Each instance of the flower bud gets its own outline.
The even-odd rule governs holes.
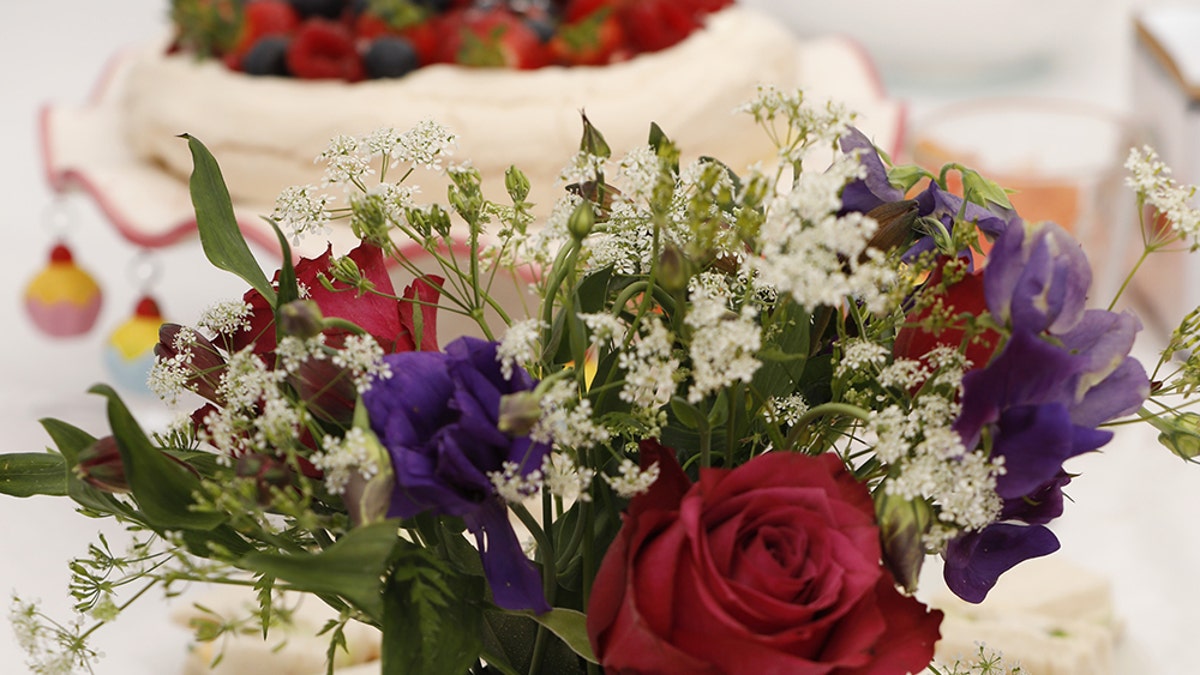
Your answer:
[[[1186,460],[1195,460],[1200,454],[1200,414],[1192,412],[1184,412],[1166,421],[1165,428],[1160,426],[1161,433],[1158,438],[1159,442],[1173,453]]]
[[[79,479],[105,492],[114,493],[126,493],[130,491],[119,450],[115,438],[110,435],[99,439],[79,453],[74,472]]]
[[[358,394],[352,377],[346,369],[333,363],[328,359],[317,359],[309,358],[301,364],[294,375],[289,376],[288,380],[310,413],[319,420],[336,424],[344,427],[349,425],[352,420]]]
[[[356,527],[380,521],[386,518],[390,507],[395,481],[390,454],[370,429],[365,409],[361,407],[356,410],[355,428],[364,431],[363,437],[367,444],[366,449],[372,463],[378,470],[367,479],[361,471],[353,471],[347,481],[342,498],[352,523]]]
[[[311,300],[296,300],[286,304],[279,308],[277,318],[277,324],[282,334],[305,339],[314,337],[323,331],[324,325],[324,318],[317,304]]]
[[[882,251],[886,254],[905,245],[913,238],[913,225],[916,221],[918,213],[918,203],[914,200],[904,200],[900,201],[884,203],[865,214],[877,221],[879,227],[868,243],[868,247]],[[865,261],[865,251],[860,261]]]
[[[567,228],[572,237],[579,241],[581,241],[587,237],[593,229],[595,222],[595,213],[591,203],[587,201],[581,201],[572,213],[568,220]]]
[[[925,556],[923,538],[932,523],[933,517],[932,507],[923,499],[908,499],[887,493],[886,486],[881,486],[875,490],[875,508],[880,531],[880,537],[884,562],[900,586],[910,593],[916,590],[920,572]]]
[[[186,383],[188,388],[206,399],[215,403],[222,402],[216,391],[226,367],[226,361],[216,346],[197,331],[172,323],[164,323],[159,329],[159,342],[154,347],[155,356],[162,361],[168,361],[178,358],[182,347],[187,358],[184,363],[189,373]]]
[[[527,177],[521,170],[514,166],[510,166],[505,173],[505,186],[510,197],[514,203],[519,203],[525,200],[530,190],[530,182]]]
[[[539,398],[533,391],[520,391],[501,396],[498,426],[501,431],[512,437],[527,436],[540,419],[541,411]]]
[[[582,117],[584,128],[579,150],[595,157],[607,158],[611,156],[611,150],[600,131],[592,125],[585,113]]]

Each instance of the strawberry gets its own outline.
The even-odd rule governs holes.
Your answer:
[[[319,18],[310,18],[305,21],[296,33],[287,51],[287,65],[290,72],[297,77],[309,79],[341,79],[352,82],[360,81],[366,76],[351,31],[343,24]]]
[[[550,51],[539,37],[537,31],[516,14],[501,5],[486,10],[476,9],[453,11],[444,16],[445,25],[442,32],[445,37],[441,49],[441,60],[477,67],[505,67],[521,69],[534,69],[550,64]]]
[[[622,25],[612,13],[607,11],[598,11],[573,24],[563,24],[551,40],[550,47],[556,63],[567,65],[601,65],[619,60],[629,55],[629,50]]]
[[[644,0],[630,4],[620,14],[620,20],[631,45],[636,52],[651,52],[661,50],[674,45],[683,40],[701,25],[698,18],[672,0]]]
[[[247,4],[243,11],[243,19],[237,40],[226,57],[226,63],[237,69],[241,69],[241,62],[245,55],[263,38],[269,36],[286,35],[296,29],[300,23],[300,18],[291,4],[283,0],[258,0]]]

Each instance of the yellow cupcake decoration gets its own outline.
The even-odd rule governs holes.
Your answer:
[[[59,243],[51,250],[47,266],[33,278],[26,288],[24,296],[26,311],[37,328],[48,335],[56,337],[68,337],[81,335],[89,331],[94,324],[100,311],[102,296],[99,286],[90,274],[75,264],[71,251],[65,244]]]

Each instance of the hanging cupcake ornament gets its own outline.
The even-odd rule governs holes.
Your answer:
[[[91,275],[76,264],[72,252],[65,243],[59,242],[52,247],[47,265],[27,285],[24,295],[24,302],[27,313],[36,327],[45,334],[55,337],[72,337],[87,333],[96,322],[102,303],[102,296],[99,286]]]
[[[150,394],[147,379],[155,359],[153,348],[158,341],[159,330],[164,320],[157,301],[148,294],[140,298],[132,315],[111,333],[104,348],[104,359],[107,367],[118,385],[130,392]]]

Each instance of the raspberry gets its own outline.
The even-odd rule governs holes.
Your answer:
[[[341,79],[352,82],[364,79],[364,67],[355,46],[353,35],[344,25],[321,19],[308,19],[296,34],[287,51],[287,67],[294,76],[307,79]]]

